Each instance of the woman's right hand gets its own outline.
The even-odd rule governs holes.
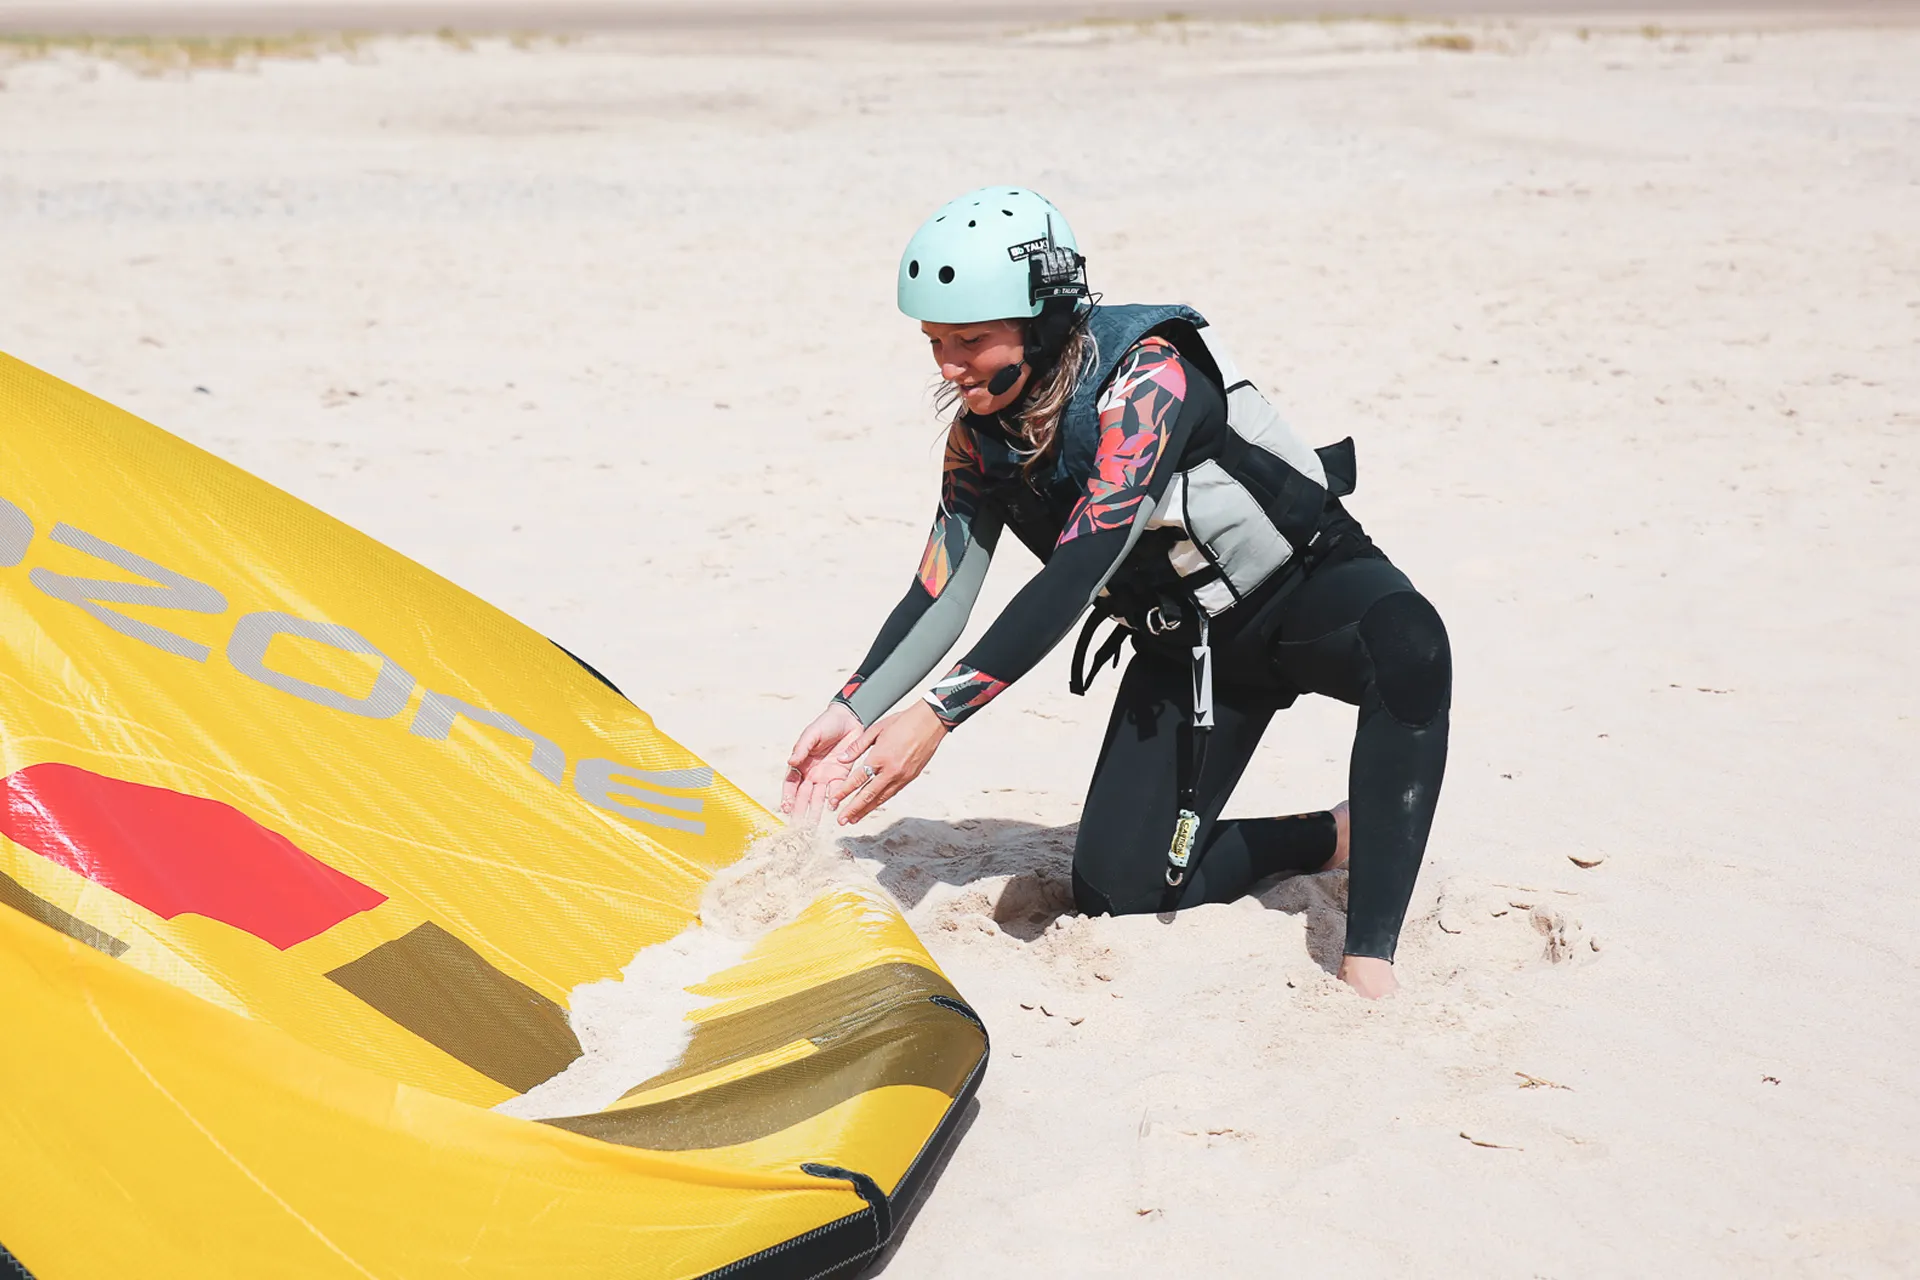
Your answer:
[[[790,755],[783,788],[781,808],[783,813],[804,824],[817,821],[825,805],[828,789],[851,771],[852,765],[838,760],[838,750],[846,742],[857,739],[865,727],[846,704],[835,701],[802,731]]]

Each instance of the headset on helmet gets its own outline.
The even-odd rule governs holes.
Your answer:
[[[1045,247],[1028,255],[1030,297],[1041,309],[1029,324],[1026,345],[1026,363],[1038,370],[1049,367],[1059,356],[1076,326],[1083,322],[1089,293],[1085,272],[1086,258],[1075,249],[1056,242],[1050,216]]]
[[[917,230],[902,255],[897,279],[900,310],[921,321],[960,324],[1011,318],[1029,321],[1024,362],[1038,370],[1054,362],[1086,312],[1089,296],[1083,257],[1064,214],[1046,198],[1024,188],[990,187],[967,193],[943,206]],[[1017,366],[1006,379],[1008,387],[1018,376]]]

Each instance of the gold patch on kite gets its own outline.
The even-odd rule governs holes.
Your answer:
[[[560,1005],[491,965],[466,943],[429,921],[413,930],[328,973],[327,977],[396,1023],[487,1077],[522,1094],[552,1077],[583,1053]]]

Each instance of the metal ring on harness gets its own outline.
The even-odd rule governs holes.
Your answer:
[[[1177,617],[1170,620],[1166,617],[1159,605],[1153,605],[1145,614],[1145,626],[1150,635],[1158,636],[1171,633],[1180,629],[1183,621]]]

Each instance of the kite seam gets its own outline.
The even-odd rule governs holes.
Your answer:
[[[747,1267],[757,1265],[789,1249],[802,1245],[836,1230],[860,1214],[855,1214],[823,1225],[805,1233],[782,1242],[749,1257],[738,1260],[706,1274],[701,1280],[721,1280]],[[826,1271],[819,1272],[806,1280],[817,1280],[818,1276],[829,1274],[834,1268],[829,1267]],[[873,1250],[865,1250],[854,1257],[864,1257]],[[844,1262],[835,1265],[844,1266]]]
[[[18,1280],[36,1280],[31,1272],[4,1245],[0,1245],[0,1276],[14,1277]]]
[[[872,1247],[862,1253],[875,1252],[884,1247],[891,1237],[893,1224],[890,1204],[886,1195],[873,1178],[861,1172],[827,1164],[809,1162],[801,1166],[802,1171],[816,1177],[847,1181],[868,1205],[874,1216],[875,1226],[875,1241]]]

